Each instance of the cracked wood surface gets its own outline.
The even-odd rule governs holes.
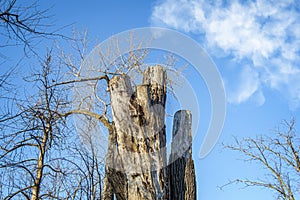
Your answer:
[[[108,151],[106,159],[106,171],[104,183],[102,199],[111,200],[115,194],[118,200],[122,199],[135,200],[159,200],[176,199],[172,192],[179,190],[183,190],[181,196],[186,196],[186,199],[195,199],[195,179],[194,166],[191,154],[191,114],[187,111],[181,112],[182,119],[175,116],[177,124],[173,123],[178,135],[188,134],[181,139],[172,142],[172,154],[170,159],[185,149],[188,153],[185,152],[179,160],[171,163],[171,167],[167,167],[165,117],[166,87],[166,71],[160,66],[154,66],[146,69],[144,73],[142,85],[132,87],[130,77],[126,75],[116,76],[111,79],[109,83],[114,128],[109,133],[109,138]],[[172,182],[178,180],[174,177],[182,177],[183,186],[175,186]],[[183,119],[182,123],[177,122]],[[182,146],[178,149],[177,145]]]

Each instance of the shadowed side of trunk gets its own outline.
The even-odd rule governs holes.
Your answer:
[[[196,184],[194,164],[192,157],[192,135],[191,128],[192,117],[190,111],[182,110],[176,112],[174,117],[172,138],[171,149],[171,153],[169,161],[169,186],[170,200],[196,200]]]

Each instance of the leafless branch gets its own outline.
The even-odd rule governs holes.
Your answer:
[[[233,183],[240,183],[247,187],[250,186],[256,186],[270,189],[277,193],[279,198],[287,200],[295,200],[295,194],[299,194],[298,183],[300,180],[299,156],[300,146],[300,140],[295,131],[294,124],[295,122],[293,118],[289,123],[285,121],[284,125],[285,131],[276,130],[275,135],[271,137],[267,136],[262,136],[254,138],[247,138],[240,140],[235,138],[235,145],[225,145],[225,148],[241,153],[245,158],[246,161],[253,161],[258,163],[266,172],[266,178],[262,180],[237,179],[219,188],[222,188]]]

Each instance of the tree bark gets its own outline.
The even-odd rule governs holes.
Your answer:
[[[118,164],[119,156],[116,147],[117,140],[116,136],[116,132],[113,123],[109,128],[108,147],[108,151],[106,157],[106,162],[105,175],[103,183],[104,183],[102,195],[102,200],[113,200],[115,195],[118,200],[126,200],[127,198],[127,179],[126,175],[123,171],[119,170],[116,169],[115,166],[120,164],[119,162]]]
[[[170,199],[183,200],[196,200],[196,183],[195,176],[194,163],[192,159],[192,141],[191,122],[192,120],[190,111],[183,110],[176,112],[174,117],[173,128],[171,149],[171,153],[169,161],[169,167]]]
[[[32,193],[31,200],[37,200],[39,199],[41,186],[43,175],[46,149],[47,147],[49,136],[51,129],[51,127],[50,122],[47,122],[45,126],[45,128],[42,141],[41,140],[41,144],[39,148],[39,156],[37,162],[37,168],[36,175],[32,189]]]
[[[151,175],[152,181],[155,186],[155,199],[166,199],[167,193],[166,168],[167,164],[166,153],[166,142],[165,119],[165,113],[166,91],[166,81],[167,77],[166,72],[161,66],[148,67],[144,73],[143,80],[143,85],[148,87],[147,96],[145,92],[144,98],[148,98],[147,103],[142,103],[144,110],[150,111],[146,113],[148,119],[146,123],[149,123],[145,127],[145,132],[147,134],[149,141],[151,168]],[[144,97],[140,97],[141,100]]]

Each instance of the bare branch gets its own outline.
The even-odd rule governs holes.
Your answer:
[[[49,86],[49,88],[62,85],[66,85],[74,83],[78,83],[82,82],[93,81],[105,80],[107,83],[108,85],[109,83],[109,77],[106,75],[97,77],[85,78],[80,78],[75,80],[71,80],[58,83],[52,84],[54,85]]]
[[[296,149],[300,144],[300,139],[294,132],[294,118],[289,123],[285,123],[286,132],[276,131],[273,137],[264,136],[258,137],[254,139],[250,138],[239,140],[235,138],[235,145],[226,145],[225,148],[239,152],[244,155],[247,161],[256,161],[266,172],[266,178],[262,180],[237,179],[226,184],[220,188],[227,186],[233,183],[240,183],[247,187],[250,186],[256,186],[270,189],[274,191],[280,198],[288,200],[294,200],[295,194],[299,194],[298,183],[300,181],[299,158],[299,154],[300,148]]]

